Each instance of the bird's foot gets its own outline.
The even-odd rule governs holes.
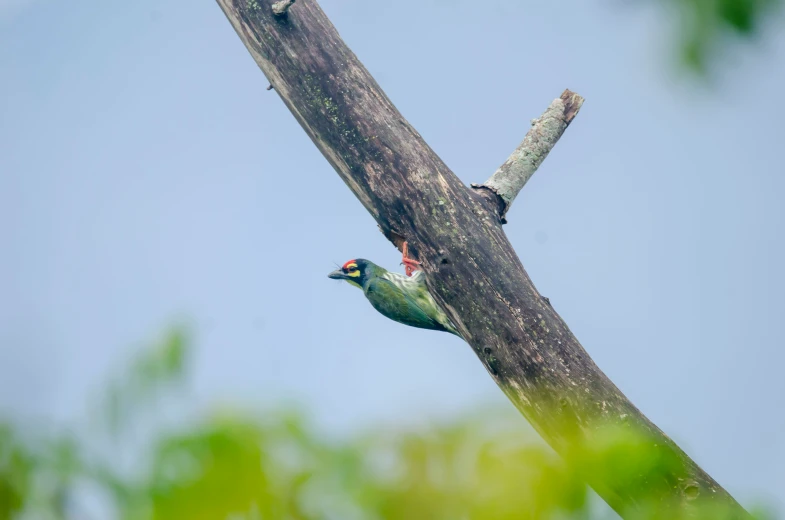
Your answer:
[[[403,244],[402,262],[405,267],[405,271],[407,276],[412,276],[414,271],[420,269],[421,263],[413,259],[408,257],[408,244],[405,240]]]

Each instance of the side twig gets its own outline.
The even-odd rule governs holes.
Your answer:
[[[579,111],[584,101],[583,97],[569,90],[565,90],[561,97],[554,100],[540,118],[532,120],[532,126],[522,142],[499,169],[483,184],[471,184],[474,189],[488,189],[500,197],[502,202],[499,216],[502,223],[506,223],[506,214],[515,198],[553,148]]]

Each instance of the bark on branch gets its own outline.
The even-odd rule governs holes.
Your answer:
[[[506,214],[515,198],[550,152],[579,111],[585,99],[567,89],[559,98],[555,99],[545,112],[540,118],[532,120],[532,126],[522,142],[500,168],[483,185],[471,184],[474,189],[489,189],[501,198],[500,218],[502,223],[506,223]]]
[[[299,0],[283,17],[272,12],[272,0],[217,0],[233,27],[292,114],[391,241],[399,246],[402,239],[408,240],[411,254],[422,262],[431,291],[498,385],[552,447],[568,459],[577,446],[590,446],[607,424],[634,427],[649,434],[652,447],[664,456],[678,459],[682,464],[648,481],[646,491],[657,490],[664,506],[692,512],[696,497],[733,508],[736,518],[748,517],[735,500],[639,411],[599,369],[549,303],[537,292],[503,231],[499,216],[499,197],[487,189],[475,190],[465,187],[402,116],[353,53],[346,46],[315,0]],[[631,489],[621,478],[596,469],[596,461],[583,460],[578,468],[598,493],[621,514],[633,514],[643,499],[638,488]],[[536,134],[530,140],[540,153],[538,161],[514,161],[490,183],[511,200],[556,139]],[[557,137],[581,103],[561,100],[563,104],[537,126]]]

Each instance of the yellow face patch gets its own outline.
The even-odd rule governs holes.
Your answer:
[[[351,278],[359,279],[361,276],[361,272],[358,265],[355,261],[350,261],[342,266],[342,270],[346,277],[350,277],[344,279],[352,285],[362,289],[362,287],[358,280],[354,280]]]
[[[343,269],[345,270],[348,276],[355,277],[359,277],[361,273],[360,272],[356,263],[353,262],[348,264],[344,265]]]

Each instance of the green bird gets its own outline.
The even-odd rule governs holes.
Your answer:
[[[340,268],[330,273],[328,277],[334,279],[345,280],[354,286],[362,289],[366,297],[374,308],[383,315],[397,322],[420,328],[447,332],[461,337],[447,316],[434,301],[426,285],[424,272],[418,271],[409,276],[391,272],[367,260],[358,258],[348,261]],[[407,273],[411,273],[416,263],[404,256],[404,262],[407,267]]]

